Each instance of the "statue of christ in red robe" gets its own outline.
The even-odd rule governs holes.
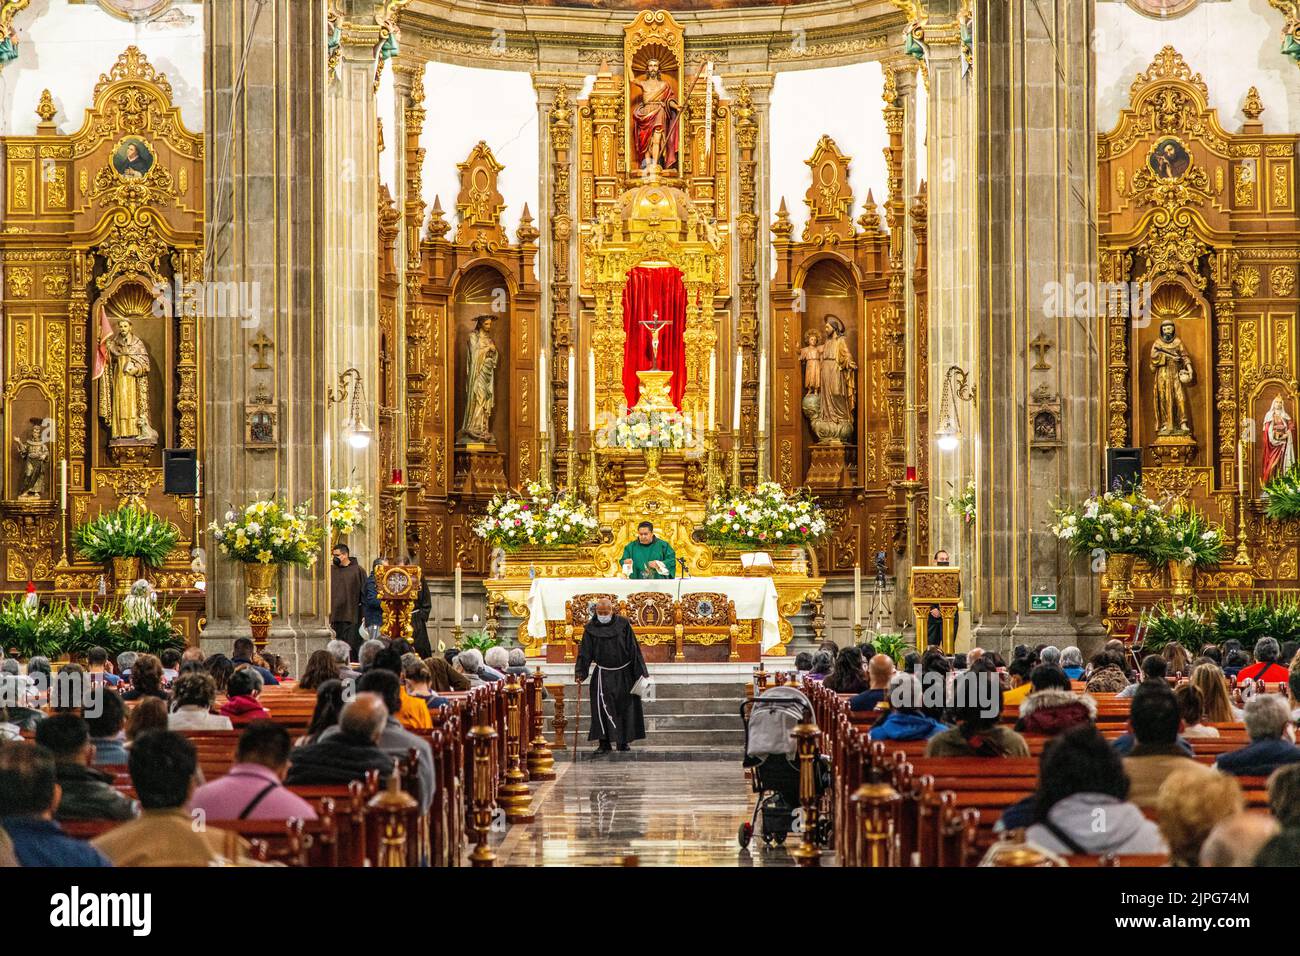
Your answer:
[[[633,148],[638,168],[644,169],[655,166],[665,170],[676,169],[678,162],[678,122],[680,111],[671,83],[661,78],[658,59],[650,59],[644,78],[631,77],[630,85],[640,90],[640,99],[632,110],[633,134]]]

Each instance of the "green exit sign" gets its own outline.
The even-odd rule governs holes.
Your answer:
[[[1032,594],[1031,599],[1030,610],[1034,612],[1055,612],[1057,609],[1057,596],[1054,594]]]

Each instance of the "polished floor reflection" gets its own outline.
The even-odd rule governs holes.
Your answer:
[[[513,826],[496,847],[497,865],[540,866],[792,866],[793,861],[784,847],[764,848],[757,838],[746,851],[738,847],[737,832],[741,822],[751,817],[755,796],[738,762],[722,761],[661,762],[592,760],[585,757],[575,764],[557,758],[557,781],[538,786],[534,802],[536,820],[532,824]]]

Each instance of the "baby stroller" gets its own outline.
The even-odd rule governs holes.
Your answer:
[[[760,813],[762,817],[761,836],[765,846],[784,844],[794,827],[794,812],[800,805],[797,745],[791,731],[811,713],[807,696],[794,687],[777,686],[742,704],[740,710],[746,733],[746,748],[743,766],[750,770],[753,789],[758,795],[752,818],[739,824],[738,843],[744,849],[751,842]],[[819,753],[816,758],[815,781],[819,800],[829,785],[829,771]],[[829,841],[829,815],[818,814],[818,845],[824,845]]]

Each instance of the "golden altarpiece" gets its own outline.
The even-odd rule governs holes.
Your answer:
[[[55,106],[47,90],[33,107],[40,119],[34,136],[5,136],[5,203],[0,255],[3,259],[4,363],[4,444],[0,537],[6,588],[17,591],[30,579],[43,592],[93,596],[101,586],[105,568],[81,560],[69,543],[73,528],[102,511],[127,503],[139,504],[179,525],[181,539],[162,567],[146,574],[165,597],[180,599],[177,626],[189,639],[202,616],[202,593],[193,587],[201,573],[191,569],[196,527],[195,498],[163,494],[163,448],[199,449],[202,435],[198,282],[202,279],[203,140],[185,128],[168,82],[135,47],[128,47],[98,82],[80,130],[63,135],[55,130]],[[46,448],[46,464],[38,481],[31,481],[20,450],[37,437]],[[61,476],[66,461],[66,498]]]
[[[1225,557],[1219,566],[1198,572],[1197,589],[1205,598],[1253,589],[1295,589],[1300,538],[1294,524],[1266,520],[1260,488],[1282,456],[1267,450],[1270,428],[1293,443],[1297,395],[1297,270],[1300,266],[1300,227],[1296,205],[1296,134],[1264,134],[1260,117],[1266,106],[1254,88],[1241,91],[1245,121],[1239,131],[1224,130],[1217,112],[1208,106],[1207,84],[1172,46],[1166,46],[1132,84],[1129,102],[1115,128],[1099,137],[1100,279],[1109,292],[1096,305],[1104,320],[1106,445],[1142,449],[1144,490],[1151,496],[1193,504],[1226,530]],[[1138,568],[1132,579],[1137,605],[1152,605],[1172,589],[1165,569]]]

